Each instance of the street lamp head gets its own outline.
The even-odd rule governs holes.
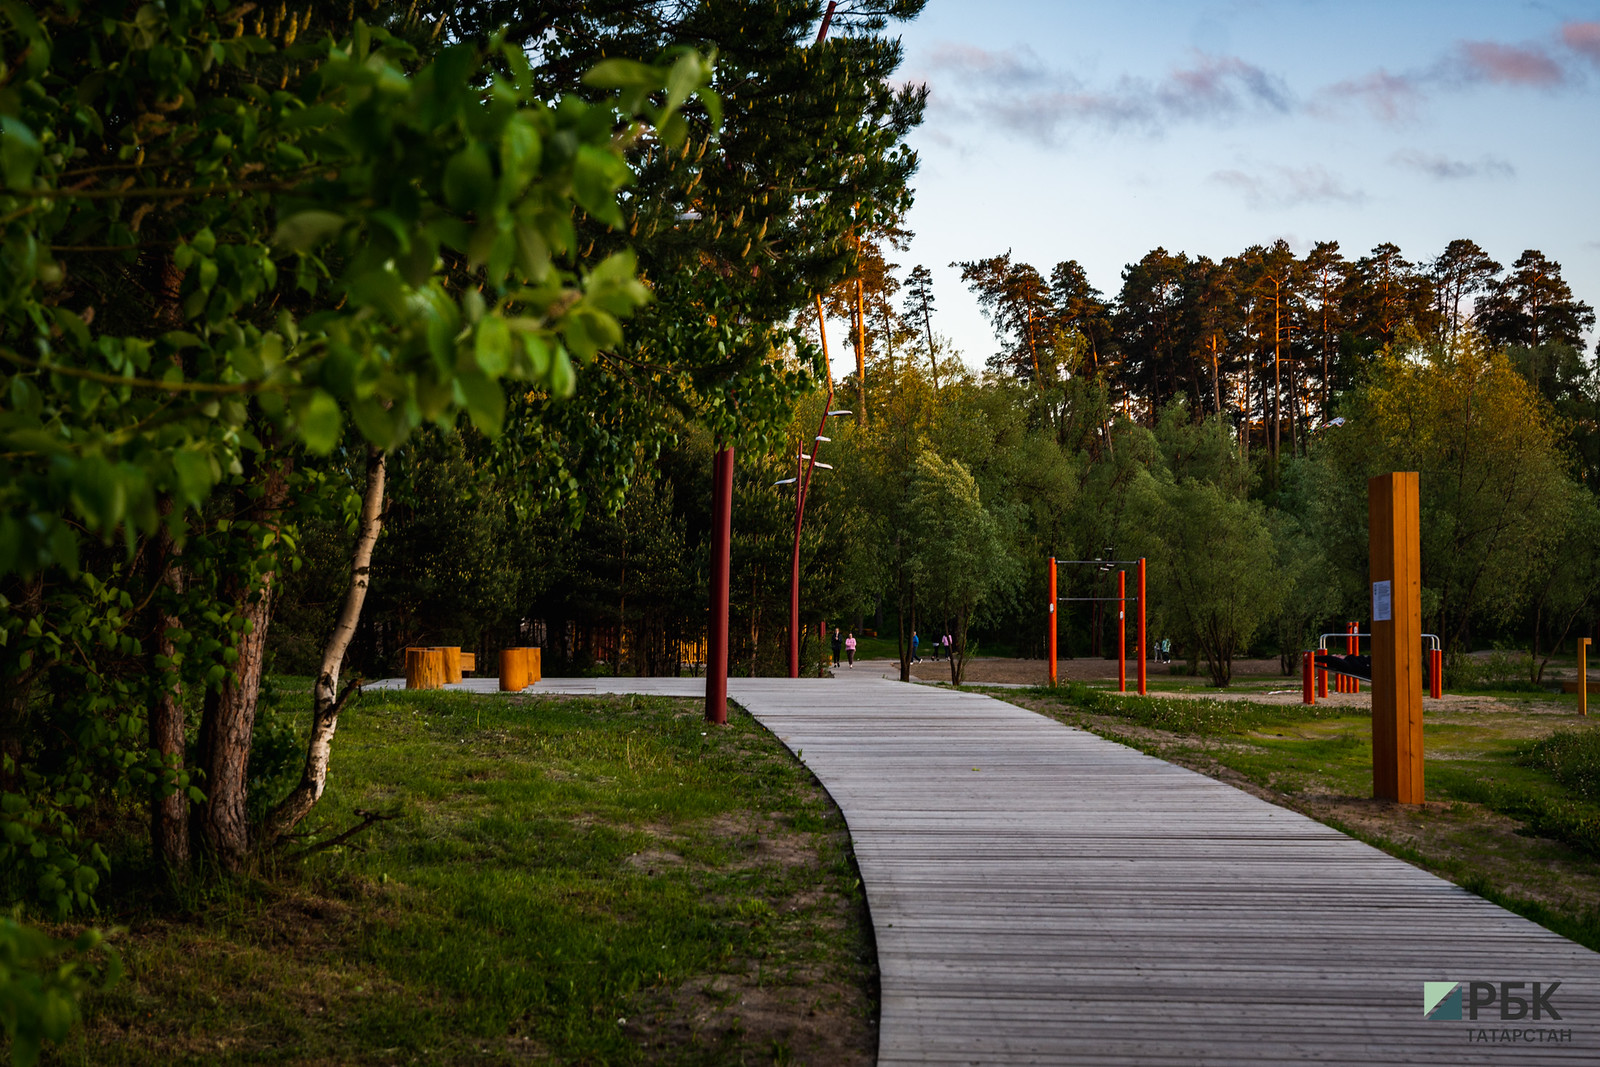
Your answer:
[[[818,435],[813,439],[818,442],[831,442],[831,438],[822,435]]]
[[[799,480],[796,478],[788,478],[784,479],[781,479],[772,483],[774,487],[777,486],[796,483]]]
[[[827,412],[828,417],[837,416],[853,415],[853,411],[846,409],[842,409],[838,410],[831,410]]]

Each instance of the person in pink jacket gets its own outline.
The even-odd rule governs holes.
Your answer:
[[[847,637],[844,643],[849,667],[853,669],[857,642],[852,632]]]

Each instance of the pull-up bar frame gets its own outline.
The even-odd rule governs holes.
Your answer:
[[[1146,559],[1118,560],[1060,560],[1050,557],[1048,571],[1048,627],[1049,679],[1051,687],[1058,685],[1058,640],[1057,605],[1062,602],[1115,602],[1122,604],[1134,599],[1138,602],[1137,677],[1139,696],[1147,695],[1147,664]],[[1127,597],[1125,569],[1118,572],[1118,597],[1059,597],[1057,593],[1057,567],[1061,565],[1094,565],[1104,571],[1120,566],[1137,568],[1138,584],[1137,597]],[[1127,692],[1126,659],[1127,613],[1125,607],[1119,607],[1118,650],[1120,692]]]

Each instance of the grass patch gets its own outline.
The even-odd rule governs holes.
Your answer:
[[[1453,881],[1593,950],[1600,947],[1600,726],[1554,714],[1562,703],[1525,701],[1429,711],[1424,726],[1427,805],[1403,806],[1372,800],[1371,717],[1359,709],[1335,705],[1261,704],[1239,701],[1124,696],[1079,685],[993,694],[1109,738],[1232,783],[1281,805],[1302,812]]]
[[[1053,694],[1092,714],[1115,718],[1153,729],[1198,736],[1212,736],[1243,733],[1250,730],[1307,718],[1334,718],[1348,715],[1347,710],[1324,705],[1306,708],[1307,715],[1275,705],[1257,705],[1241,701],[1128,696],[1076,683],[1066,683],[1053,691],[1046,686],[1026,691],[1037,697],[1050,698]]]
[[[131,980],[88,1003],[88,1025],[58,1056],[68,1063],[648,1063],[870,1062],[874,1051],[875,953],[843,820],[807,770],[748,715],[733,709],[727,729],[706,727],[694,702],[654,698],[546,698],[383,692],[367,694],[343,717],[327,793],[302,848],[359,822],[358,810],[393,814],[350,843],[265,872],[189,891],[181,909],[129,892],[117,917]],[[294,679],[277,679],[279,692],[297,689]]]

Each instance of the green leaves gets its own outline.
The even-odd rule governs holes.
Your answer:
[[[272,244],[293,252],[305,252],[338,233],[347,221],[344,215],[328,210],[311,209],[297,212],[282,220],[272,235]]]
[[[495,182],[487,148],[482,143],[473,143],[456,152],[449,160],[444,171],[442,187],[445,199],[451,207],[463,212],[479,212],[492,207],[492,198],[495,191]]]
[[[21,190],[31,188],[33,175],[42,155],[42,149],[32,130],[15,118],[0,116],[0,180],[6,189]]]
[[[32,1067],[39,1060],[44,1044],[63,1042],[80,1019],[79,996],[90,989],[111,987],[122,978],[121,958],[105,941],[105,934],[90,929],[71,941],[57,940],[10,917],[0,917],[0,1022],[11,1042],[11,1063],[16,1067]],[[93,953],[100,958],[67,960],[68,955],[85,956]]]
[[[632,179],[632,173],[622,159],[614,152],[600,146],[583,145],[578,148],[573,175],[573,189],[575,200],[594,218],[614,228],[620,228],[623,224],[622,214],[616,202],[616,193]]]
[[[325,455],[331,451],[337,443],[342,421],[342,415],[338,402],[328,393],[318,389],[309,394],[298,408],[297,417],[299,436],[308,449],[315,453]]]

